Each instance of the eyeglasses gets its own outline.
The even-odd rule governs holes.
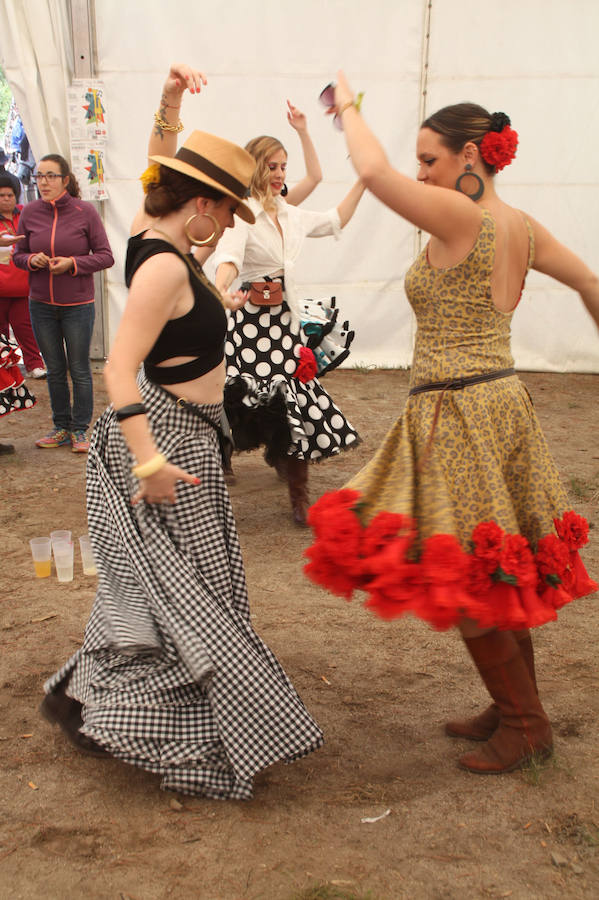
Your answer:
[[[37,182],[47,181],[51,184],[57,179],[64,178],[61,174],[51,172],[47,173],[35,173],[32,178]]]
[[[321,92],[318,99],[321,104],[328,109],[335,108],[335,93],[336,83],[329,83]],[[342,117],[337,113],[333,117],[333,125],[338,130],[343,131]],[[354,104],[357,111],[359,112],[360,110],[364,93],[358,93]]]

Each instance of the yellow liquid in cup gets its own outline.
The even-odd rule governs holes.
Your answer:
[[[51,561],[49,558],[48,560],[38,561],[34,561],[34,565],[36,577],[40,578],[49,577],[51,573]]]

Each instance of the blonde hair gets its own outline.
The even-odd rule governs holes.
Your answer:
[[[256,160],[256,168],[250,184],[250,194],[267,210],[273,209],[276,205],[270,188],[270,172],[268,163],[273,154],[281,150],[287,155],[285,148],[279,140],[271,136],[263,135],[250,140],[244,148]]]

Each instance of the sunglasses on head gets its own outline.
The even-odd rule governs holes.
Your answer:
[[[335,106],[335,95],[336,83],[329,83],[321,92],[318,99],[321,104],[328,109],[329,109]],[[337,112],[333,117],[333,125],[338,130],[343,131],[343,126],[341,117]],[[362,101],[364,95],[362,91],[356,95],[355,107],[359,113]]]

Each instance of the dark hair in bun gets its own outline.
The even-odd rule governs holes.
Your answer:
[[[421,126],[428,128],[440,135],[443,144],[453,152],[457,153],[470,141],[480,147],[482,141],[489,132],[501,132],[503,128],[511,124],[510,119],[505,113],[501,112],[491,114],[484,108],[476,103],[464,102],[442,108],[426,119]],[[492,174],[496,171],[496,167],[488,162],[483,157],[483,162],[488,173]]]
[[[198,197],[204,197],[218,202],[225,196],[222,192],[200,181],[162,165],[160,165],[160,181],[148,184],[144,205],[145,213],[155,218],[171,213],[181,208],[191,199]]]
[[[502,112],[496,112],[491,115],[491,122],[489,130],[495,132],[501,132],[505,126],[511,126],[511,121],[510,117],[506,114]]]

